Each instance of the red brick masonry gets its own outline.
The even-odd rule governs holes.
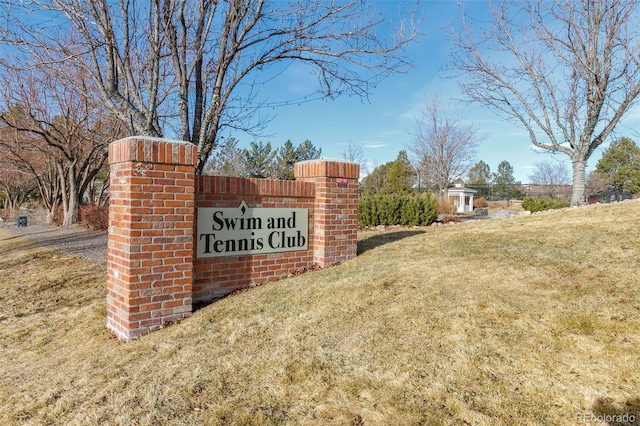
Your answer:
[[[192,310],[193,256],[193,225],[195,214],[195,163],[197,159],[197,148],[190,143],[172,142],[156,139],[128,138],[112,143],[109,148],[110,174],[110,190],[109,229],[107,259],[107,327],[121,339],[132,339],[163,325],[189,316]]]
[[[296,181],[287,181],[210,176],[194,176],[198,148],[189,143],[142,137],[132,137],[113,142],[108,149],[111,168],[107,292],[107,326],[119,339],[130,340],[163,325],[190,316],[193,302],[204,302],[242,288],[285,277],[290,273],[316,265],[326,267],[355,257],[357,244],[357,199],[359,168],[357,164],[337,161],[319,160],[294,164]],[[276,253],[226,256],[200,259],[195,257],[197,207],[238,207],[243,200],[249,208],[303,208],[309,210],[307,250]]]

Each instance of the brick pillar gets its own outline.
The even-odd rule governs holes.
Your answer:
[[[197,147],[189,143],[142,137],[131,137],[111,143],[109,147],[110,179],[110,197],[107,263],[107,326],[119,339],[130,340],[165,324],[190,316],[192,308],[192,298],[195,202],[195,164],[197,160]]]
[[[358,191],[359,165],[355,163],[325,160],[313,160],[294,164],[295,179],[315,183],[315,201],[313,242],[314,262],[323,267],[330,266],[355,257],[357,253],[357,238],[358,224],[357,213]]]

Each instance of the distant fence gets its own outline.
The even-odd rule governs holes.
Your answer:
[[[108,259],[107,264],[107,326],[119,339],[130,340],[161,326],[191,316],[193,303],[205,302],[237,290],[269,281],[315,266],[326,267],[355,257],[357,249],[357,202],[359,165],[347,162],[319,160],[294,164],[295,181],[194,175],[198,149],[193,144],[152,138],[133,137],[113,142],[108,149],[111,168]]]

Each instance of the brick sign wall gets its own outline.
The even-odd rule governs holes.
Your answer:
[[[190,316],[193,302],[205,302],[233,291],[284,277],[291,273],[315,266],[326,267],[355,257],[357,245],[357,197],[359,168],[357,164],[337,161],[319,160],[294,164],[295,181],[207,176],[194,176],[197,149],[192,144],[151,138],[132,137],[110,144],[109,157],[111,167],[107,293],[107,327],[120,338],[129,340],[174,321]]]
[[[237,255],[230,253],[224,256],[208,257],[195,257],[194,262],[194,278],[193,297],[196,302],[205,301],[225,295],[235,290],[258,284],[287,275],[289,272],[308,267],[313,261],[313,248],[309,241],[313,241],[314,201],[315,190],[312,183],[303,182],[211,176],[198,176],[196,183],[197,192],[196,199],[199,215],[205,211],[220,211],[214,207],[239,209],[242,202],[251,208],[277,209],[308,209],[308,232],[305,236],[307,243],[305,250]],[[274,229],[261,240],[263,247],[268,245],[271,232],[277,233],[274,238],[278,239],[281,231]],[[196,237],[201,247],[206,244],[207,234],[201,232]],[[262,229],[267,229],[267,221],[261,220]],[[240,238],[246,236],[246,232],[238,232]],[[216,240],[224,242],[225,238]]]

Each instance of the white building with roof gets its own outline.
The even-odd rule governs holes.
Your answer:
[[[449,201],[455,205],[458,213],[471,212],[474,210],[473,207],[474,195],[477,191],[469,188],[465,188],[462,183],[455,183],[454,187],[448,189],[448,193]]]

